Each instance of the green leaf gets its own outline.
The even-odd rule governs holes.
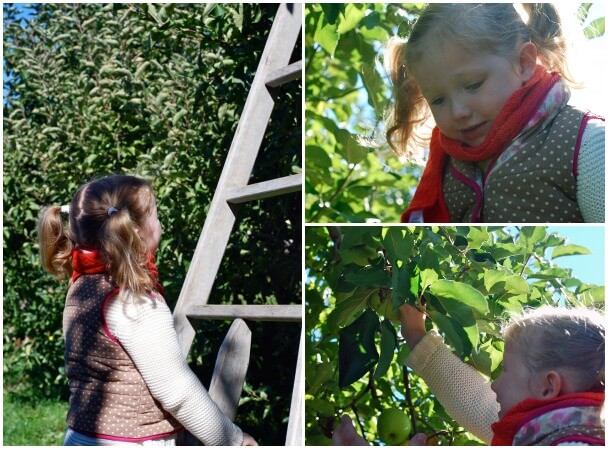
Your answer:
[[[435,282],[431,285],[430,290],[435,296],[456,300],[474,309],[480,313],[485,315],[489,312],[487,300],[482,293],[465,283],[442,279]]]
[[[472,365],[479,371],[487,377],[491,377],[492,373],[498,368],[502,360],[502,352],[492,345],[492,340],[490,339],[479,347],[479,351],[473,351],[471,355]]]
[[[414,240],[410,233],[406,231],[404,232],[400,227],[390,227],[383,239],[383,244],[387,254],[387,256],[392,266],[396,266],[398,261],[406,261],[410,258],[414,244]]]
[[[540,242],[545,238],[546,234],[546,228],[539,226],[524,226],[520,232],[520,243],[524,246],[529,250],[532,251],[535,245]]]
[[[355,315],[366,307],[369,299],[378,289],[370,289],[366,287],[357,287],[348,297],[340,302],[330,313],[328,317],[328,327],[332,330],[349,323]]]
[[[369,371],[377,362],[379,357],[375,344],[375,335],[379,322],[378,316],[370,310],[366,310],[361,316],[350,325],[342,329],[339,334],[338,364],[339,366],[339,387],[343,388],[351,384],[359,379]]]
[[[332,58],[333,56],[340,38],[340,34],[338,31],[338,27],[337,23],[329,23],[324,20],[325,18],[324,14],[322,14],[318,22],[313,38]]]
[[[455,320],[453,318],[447,317],[436,311],[428,311],[427,313],[438,327],[445,335],[447,340],[454,348],[461,358],[465,357],[472,352],[472,345],[467,334],[459,323]]]
[[[433,269],[427,268],[428,269],[421,270],[420,274],[421,280],[421,286],[422,290],[426,290],[429,286],[438,280],[438,276],[437,272]]]
[[[388,274],[381,268],[372,267],[366,268],[352,268],[348,267],[345,271],[345,276],[346,280],[354,285],[360,286],[381,287],[389,287],[391,284],[391,279]]]
[[[484,286],[489,293],[495,285],[500,289],[504,288],[504,284],[506,281],[506,273],[501,270],[492,270],[484,269]]]
[[[338,31],[341,35],[355,28],[360,21],[365,17],[365,12],[366,6],[362,4],[348,3],[345,8],[344,15],[339,22]]]
[[[393,324],[387,319],[382,321],[380,328],[381,336],[379,361],[374,374],[374,379],[381,379],[386,373],[394,357],[395,351],[397,347],[397,335]]]
[[[591,254],[591,251],[584,247],[579,245],[569,244],[570,245],[559,246],[554,248],[551,257],[553,259],[560,257],[566,256],[586,254]]]
[[[586,38],[590,39],[598,37],[603,36],[605,32],[605,17],[601,17],[594,20],[584,29],[584,33]]]
[[[507,276],[506,279],[505,290],[513,293],[520,294],[525,294],[529,293],[530,289],[529,285],[523,277],[515,275]]]

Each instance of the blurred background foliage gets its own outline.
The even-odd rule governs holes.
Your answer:
[[[38,214],[45,205],[68,204],[78,187],[93,177],[126,172],[152,181],[164,234],[156,257],[170,307],[175,306],[227,153],[277,9],[277,4],[79,4],[4,4],[4,131],[3,142],[4,260],[4,386],[14,400],[35,401],[43,397],[67,399],[68,391],[63,369],[62,310],[68,282],[59,282],[43,272],[38,261],[35,229]],[[301,197],[297,193],[268,201],[261,200],[241,206],[237,221],[209,303],[289,304],[301,302]],[[284,443],[300,328],[270,323],[252,323],[253,339],[252,358],[237,422],[263,444]],[[301,82],[287,83],[275,96],[275,107],[250,183],[298,172],[301,166]],[[192,364],[208,386],[217,350],[230,323],[214,322],[203,325],[191,352]],[[300,59],[301,47],[297,45],[292,60]],[[267,270],[274,265],[282,269]]]
[[[450,417],[422,379],[403,364],[410,353],[399,332],[398,309],[405,302],[419,307],[426,302],[427,329],[435,328],[459,357],[492,381],[501,373],[504,345],[499,325],[512,314],[545,304],[594,307],[604,311],[604,286],[585,283],[573,275],[571,269],[558,266],[554,260],[564,256],[590,254],[589,249],[569,243],[556,232],[548,232],[545,227],[451,227],[307,226],[305,232],[305,316],[306,338],[305,433],[307,445],[330,445],[332,432],[344,414],[350,415],[358,432],[373,444],[386,444],[378,435],[377,420],[382,410],[395,407],[405,411],[414,423],[413,433],[421,432],[435,437],[433,445],[476,445],[483,444]]]
[[[409,203],[422,172],[421,166],[398,160],[384,141],[383,114],[391,100],[390,84],[382,62],[385,44],[392,35],[407,38],[416,19],[425,7],[425,3],[348,3],[307,3],[305,10],[305,126],[306,130],[305,141],[305,222],[399,222],[401,214]],[[604,35],[604,11],[592,8],[593,3],[581,3],[571,8],[577,10],[574,27],[589,40]],[[597,70],[598,59],[596,50],[591,54],[584,54],[584,65],[578,59],[575,69],[588,64],[588,72]],[[594,107],[584,104],[589,109],[602,111],[595,101]],[[597,97],[597,90],[589,92],[588,97]]]
[[[384,71],[377,59],[382,45],[398,30],[399,35],[406,36],[424,4],[380,4],[359,3],[355,4],[307,4],[305,10],[305,100],[306,147],[305,205],[307,222],[360,222],[371,221],[398,222],[422,171],[419,167],[405,166],[389,153],[387,144],[370,150],[360,137],[382,140],[381,131],[377,127],[390,98],[389,84],[383,79]]]

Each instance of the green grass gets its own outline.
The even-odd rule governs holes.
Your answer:
[[[61,445],[66,427],[66,415],[68,406],[67,402],[58,400],[43,400],[36,404],[21,401],[5,391],[3,395],[4,408],[3,412],[3,446]]]

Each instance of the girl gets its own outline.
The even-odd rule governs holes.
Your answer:
[[[524,22],[512,4],[430,4],[419,17],[407,41],[396,38],[389,41],[385,62],[394,86],[395,102],[387,120],[387,141],[398,155],[414,156],[412,148],[418,140],[414,131],[431,113],[436,124],[431,136],[429,157],[419,185],[409,206],[402,216],[404,222],[604,222],[604,119],[567,105],[570,95],[566,82],[572,82],[565,56],[566,48],[557,12],[551,4],[523,4],[528,20]]]
[[[604,401],[605,318],[599,313],[585,309],[569,309],[547,306],[539,308],[511,321],[503,330],[505,345],[502,374],[491,384],[476,371],[456,357],[434,329],[426,333],[423,313],[408,305],[403,305],[400,310],[403,335],[411,351],[406,363],[420,375],[451,416],[466,429],[485,442],[497,445],[605,445],[605,432],[602,412]],[[363,440],[357,434],[347,418],[337,430],[335,442],[363,444]],[[424,445],[424,436],[416,435],[411,441]]]
[[[156,281],[158,273],[154,265],[154,254],[159,245],[161,230],[152,189],[146,181],[130,176],[117,175],[91,181],[79,188],[68,207],[51,206],[44,209],[39,222],[40,253],[43,267],[56,276],[72,276],[63,315],[66,370],[70,391],[70,401],[64,445],[175,445],[177,433],[182,425],[206,445],[256,445],[255,441],[236,426],[220,411],[196,376],[189,368],[180,351],[171,313],[164,300],[162,286]],[[64,229],[60,213],[69,211],[68,229]]]

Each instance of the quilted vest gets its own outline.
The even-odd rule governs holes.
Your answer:
[[[498,223],[513,222],[541,223],[552,222],[584,222],[576,197],[576,183],[575,162],[578,156],[580,141],[579,130],[586,112],[567,106],[555,118],[553,122],[528,138],[522,147],[514,149],[514,154],[496,168],[492,162],[485,172],[478,164],[458,160],[451,158],[444,167],[443,194],[453,222],[494,222]]]
[[[112,298],[118,291],[107,274],[81,275],[70,287],[66,300],[63,317],[63,331],[65,343],[65,359],[70,395],[67,423],[70,428],[86,435],[121,441],[142,441],[166,437],[180,430],[181,426],[171,415],[164,411],[159,403],[154,399],[132,360],[120,344],[110,333],[106,326],[102,313],[108,299]]]

